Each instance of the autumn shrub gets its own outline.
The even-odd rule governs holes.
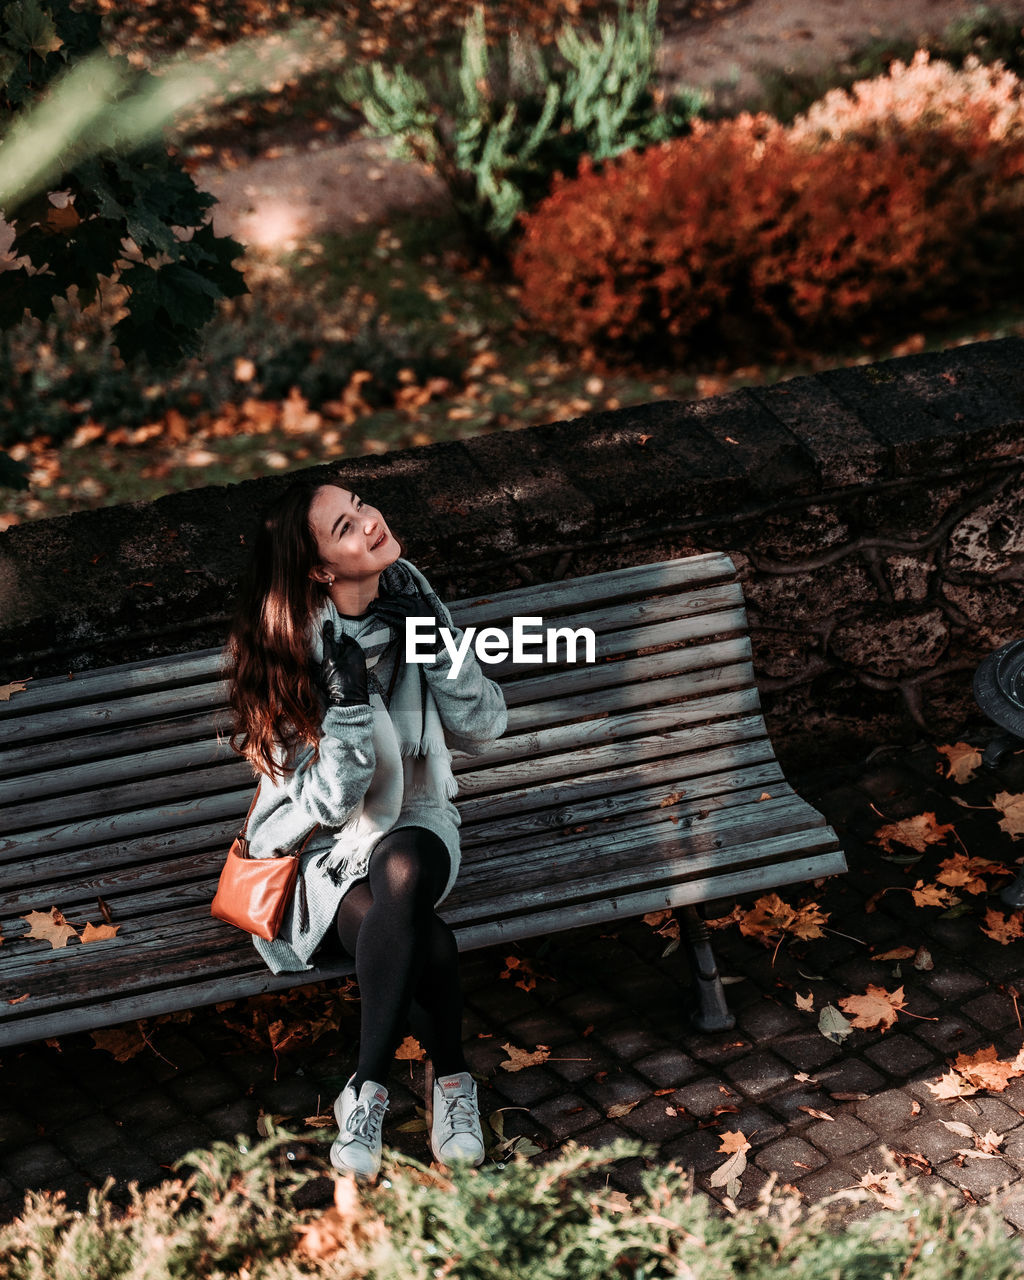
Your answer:
[[[584,161],[576,179],[557,179],[550,197],[523,219],[524,235],[513,261],[527,312],[545,328],[568,342],[613,347],[626,356],[677,357],[696,347],[725,347],[736,353],[758,346],[780,354],[801,353],[855,333],[864,340],[880,336],[912,314],[925,323],[977,305],[1019,282],[1024,113],[1020,82],[1006,69],[972,63],[960,72],[921,53],[908,66],[896,63],[888,76],[833,92],[786,128],[765,113],[721,121],[695,121],[690,136],[617,158],[598,171]]]
[[[378,134],[395,139],[398,153],[434,167],[446,184],[473,242],[499,257],[522,209],[533,207],[548,191],[555,172],[573,173],[584,154],[597,162],[628,149],[644,147],[684,132],[706,98],[700,91],[681,89],[670,97],[656,88],[657,0],[647,0],[643,8],[630,9],[620,0],[617,19],[601,21],[599,39],[566,22],[555,37],[555,49],[537,44],[527,31],[514,31],[491,52],[482,7],[466,22],[459,65],[443,59],[423,74],[379,63],[352,68],[340,82],[340,95],[349,106],[358,109]]]
[[[1006,1238],[1000,1216],[991,1206],[954,1212],[949,1197],[916,1193],[894,1173],[865,1176],[873,1189],[850,1192],[854,1202],[878,1198],[888,1207],[836,1230],[835,1203],[805,1208],[797,1191],[767,1191],[753,1207],[716,1211],[677,1164],[647,1168],[640,1174],[642,1190],[630,1198],[606,1185],[614,1161],[650,1152],[641,1143],[625,1139],[595,1151],[571,1145],[542,1167],[518,1157],[507,1165],[457,1169],[446,1175],[386,1152],[382,1182],[361,1192],[351,1180],[334,1175],[334,1204],[326,1210],[299,1210],[300,1192],[319,1173],[287,1165],[282,1147],[294,1138],[278,1132],[251,1149],[244,1140],[191,1153],[174,1168],[184,1174],[143,1193],[132,1187],[131,1202],[122,1212],[108,1200],[113,1179],[91,1194],[85,1214],[68,1210],[59,1193],[28,1193],[22,1214],[0,1229],[0,1272],[10,1280],[45,1280],[65,1276],[88,1276],[93,1280],[214,1280],[290,1280],[314,1274],[344,1280],[508,1280],[604,1280],[611,1275],[627,1280],[727,1280],[739,1274],[751,1280],[846,1280],[889,1275],[911,1280],[1012,1280],[1023,1262],[1019,1241]]]

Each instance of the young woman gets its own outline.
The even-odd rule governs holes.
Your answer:
[[[274,973],[312,969],[311,958],[341,948],[354,957],[361,1002],[361,1033],[357,1067],[334,1104],[340,1132],[329,1153],[334,1167],[371,1181],[380,1168],[382,1122],[388,1103],[387,1078],[397,1047],[409,1026],[430,1057],[434,1072],[431,1148],[438,1161],[481,1163],[485,1156],[475,1086],[462,1054],[462,1002],[456,941],[434,909],[453,889],[461,858],[449,747],[476,755],[506,730],[506,706],[499,686],[485,677],[471,650],[455,679],[447,679],[453,661],[438,632],[447,625],[458,644],[463,636],[423,575],[407,560],[380,513],[339,481],[293,483],[265,516],[242,589],[229,642],[231,702],[237,725],[231,744],[248,758],[260,780],[247,825],[251,857],[272,856],[302,847],[297,885],[278,937],[270,942],[253,935],[255,947]],[[405,620],[409,617],[437,619],[438,650],[427,663],[405,662]]]

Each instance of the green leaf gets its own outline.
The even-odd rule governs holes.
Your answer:
[[[825,1038],[837,1044],[841,1044],[852,1032],[852,1023],[836,1008],[829,1003],[821,1011],[818,1022],[819,1031]]]
[[[5,7],[6,41],[16,49],[33,52],[42,57],[61,48],[64,42],[58,34],[52,17],[41,9],[36,0],[16,0]]]

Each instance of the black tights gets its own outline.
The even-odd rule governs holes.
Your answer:
[[[385,836],[374,849],[368,866],[368,881],[359,881],[343,896],[334,922],[340,944],[355,960],[361,1007],[360,1055],[352,1084],[357,1094],[366,1079],[384,1084],[407,1025],[431,1059],[436,1077],[467,1070],[462,1048],[462,1002],[457,943],[449,926],[434,912],[434,904],[447,882],[451,863],[445,844],[435,833],[420,827],[406,827]]]

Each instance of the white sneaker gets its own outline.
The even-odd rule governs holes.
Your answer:
[[[455,1162],[465,1162],[475,1165],[481,1164],[486,1156],[478,1108],[476,1082],[469,1071],[435,1078],[433,1088],[430,1144],[435,1157],[440,1163],[449,1165]]]
[[[370,1181],[377,1177],[381,1165],[382,1124],[388,1105],[388,1090],[382,1085],[370,1080],[363,1082],[358,1098],[352,1085],[353,1074],[335,1101],[334,1110],[340,1131],[330,1150],[330,1163],[340,1171],[353,1173],[359,1180]]]

